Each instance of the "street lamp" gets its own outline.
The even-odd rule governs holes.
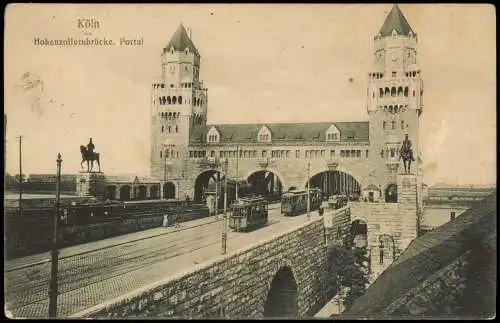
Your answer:
[[[222,224],[223,225],[222,230],[222,255],[226,254],[227,248],[227,227],[228,223],[227,210],[227,188],[228,166],[228,159],[226,158],[224,162],[224,212]]]
[[[57,315],[57,307],[58,285],[57,279],[58,265],[58,257],[59,253],[58,248],[58,228],[59,214],[60,192],[61,162],[62,164],[61,154],[59,153],[57,157],[57,167],[56,190],[56,196],[55,211],[53,221],[53,240],[51,254],[51,279],[49,289],[49,317],[55,318]]]

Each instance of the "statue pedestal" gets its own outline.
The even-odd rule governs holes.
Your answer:
[[[105,185],[106,179],[104,173],[100,172],[79,172],[76,177],[76,190],[77,196],[82,197],[94,197],[100,200],[103,200],[105,195]]]

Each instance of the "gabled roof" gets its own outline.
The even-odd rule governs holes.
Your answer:
[[[165,50],[169,50],[173,46],[176,51],[184,51],[187,47],[192,52],[193,52],[197,55],[199,55],[199,53],[195,46],[191,40],[185,28],[182,23],[181,23],[168,44],[165,49]]]
[[[325,141],[326,131],[333,123],[340,132],[340,141],[365,142],[369,140],[369,122],[330,122],[328,123],[294,123],[260,124],[231,124],[209,125],[196,127],[191,134],[190,139],[190,143],[206,143],[206,135],[209,129],[213,126],[217,129],[221,137],[219,142],[224,143],[256,143],[259,132],[263,126],[268,127],[271,132],[272,138],[272,142],[309,141],[316,141],[320,142]]]
[[[396,4],[394,4],[393,8],[386,18],[386,19],[379,32],[382,37],[391,36],[394,29],[399,35],[407,35],[411,32],[415,34],[404,15]]]
[[[459,216],[453,221],[445,224],[433,230],[414,240],[395,262],[389,266],[367,290],[365,294],[356,300],[351,309],[342,314],[347,317],[372,317],[383,316],[385,311],[390,304],[421,284],[428,278],[451,263],[466,252],[480,245],[493,246],[492,237],[496,237],[496,190],[484,199],[473,204],[471,208]]]

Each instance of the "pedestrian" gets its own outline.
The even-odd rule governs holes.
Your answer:
[[[179,215],[177,213],[174,215],[174,219],[175,227],[178,228],[180,227],[179,220]]]
[[[166,212],[163,216],[163,227],[168,227],[168,215]]]

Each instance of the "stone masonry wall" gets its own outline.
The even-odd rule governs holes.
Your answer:
[[[75,314],[76,317],[107,317],[118,318],[122,317],[159,318],[186,317],[193,318],[238,317],[259,318],[263,317],[264,307],[271,283],[275,275],[281,268],[289,267],[293,273],[297,286],[298,317],[312,315],[326,302],[323,292],[322,276],[325,265],[325,243],[323,219],[321,218],[294,228],[270,239],[249,246],[243,250],[214,259],[203,264],[198,265],[188,272],[184,272],[118,298],[96,306],[80,313]]]
[[[415,175],[398,175],[398,203],[368,203],[362,202],[350,203],[352,221],[359,220],[366,221],[368,230],[367,235],[368,246],[371,250],[371,264],[372,278],[374,279],[391,264],[393,260],[398,257],[417,236],[417,183]],[[383,235],[387,235],[393,238],[394,244],[394,259],[390,259],[386,256],[382,265],[380,262],[380,255],[378,247],[380,243],[379,238]]]
[[[400,313],[405,314],[409,314],[413,316],[428,315],[432,315],[434,310],[438,308],[445,307],[449,304],[453,304],[453,299],[466,288],[466,278],[465,271],[467,268],[467,258],[470,252],[466,252],[454,261],[434,274],[416,287],[411,290],[403,296],[397,299],[386,309],[384,314]]]
[[[328,241],[343,241],[347,236],[349,232],[351,223],[351,211],[349,205],[339,209],[334,209],[326,208],[323,218],[324,216],[325,233],[328,245]]]

